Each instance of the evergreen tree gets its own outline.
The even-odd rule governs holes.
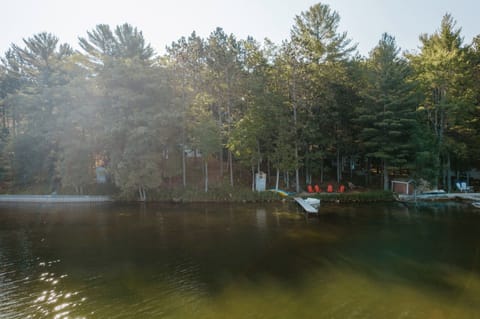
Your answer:
[[[355,51],[357,45],[351,45],[351,41],[347,36],[347,32],[338,33],[340,17],[336,11],[332,11],[328,4],[317,3],[305,11],[295,17],[295,23],[292,28],[291,33],[291,40],[299,49],[299,57],[302,61],[316,65],[320,65],[329,62],[333,62],[344,61],[348,59],[349,55]]]
[[[413,97],[412,85],[406,81],[411,72],[405,60],[399,57],[399,50],[393,37],[384,33],[377,46],[371,51],[370,56],[366,63],[367,86],[363,93],[365,99],[363,107],[357,110],[359,116],[358,121],[362,124],[361,139],[367,152],[367,156],[381,161],[383,176],[383,189],[389,190],[389,169],[405,167],[412,159],[413,150],[412,135],[415,124],[415,101]]]
[[[317,149],[320,156],[329,152],[336,158],[337,174],[337,182],[341,180],[341,163],[342,153],[347,151],[347,145],[351,139],[347,118],[353,107],[348,99],[344,99],[344,93],[351,91],[347,76],[346,62],[356,48],[347,37],[345,32],[339,34],[338,29],[340,18],[337,12],[331,10],[329,6],[319,3],[297,16],[291,32],[291,51],[295,57],[294,73],[297,79],[294,87],[296,92],[290,96],[295,98],[294,111],[303,118],[304,127],[298,132],[303,134],[304,149],[308,159],[310,150]],[[297,142],[297,153],[300,145]]]
[[[262,171],[262,164],[270,159],[272,152],[274,138],[278,132],[279,128],[278,121],[274,120],[281,109],[277,94],[271,87],[273,66],[267,61],[275,59],[273,53],[264,48],[256,41],[250,37],[245,40],[240,41],[241,50],[242,54],[241,59],[244,70],[243,86],[242,91],[243,109],[230,135],[228,146],[238,160],[245,166],[250,168],[252,173],[252,190],[254,187],[255,175],[255,171],[259,172]],[[266,48],[270,44],[266,41]],[[274,49],[270,46],[268,50]]]
[[[203,88],[202,83],[205,76],[205,42],[193,32],[187,40],[184,36],[167,48],[167,64],[171,71],[171,83],[175,92],[175,102],[181,114],[182,175],[182,181],[184,188],[187,184],[187,179],[186,154],[188,136],[187,135],[187,115],[195,97],[202,92]]]
[[[175,160],[174,154],[178,153],[179,135],[178,119],[180,115],[173,107],[171,91],[167,81],[168,77],[165,68],[154,65],[155,59],[150,45],[146,44],[141,32],[127,24],[116,27],[112,33],[108,26],[100,25],[94,30],[88,33],[88,39],[81,37],[80,42],[90,62],[91,72],[97,73],[95,79],[100,90],[99,109],[98,119],[102,130],[98,142],[102,147],[101,153],[106,153],[109,170],[113,177],[116,185],[127,195],[137,190],[140,200],[146,200],[147,190],[158,187],[173,174],[177,174],[176,169],[168,163]]]
[[[21,79],[21,87],[9,97],[10,102],[16,105],[13,120],[16,138],[12,139],[13,149],[17,150],[14,161],[17,162],[15,173],[16,181],[23,186],[27,180],[32,183],[49,183],[52,190],[56,188],[56,178],[55,166],[58,156],[59,140],[61,133],[62,121],[59,119],[63,109],[67,107],[68,102],[63,94],[65,86],[71,81],[72,77],[69,67],[69,62],[73,55],[73,51],[68,44],[59,44],[59,40],[56,36],[44,32],[24,40],[25,48],[12,44],[13,55],[17,61],[15,67]],[[30,140],[31,145],[32,157],[28,146]],[[25,158],[26,160],[17,160],[16,156]],[[30,167],[20,167],[20,165],[27,165]],[[30,161],[34,157],[36,162]],[[18,138],[21,133],[22,139]]]
[[[420,88],[424,96],[418,110],[422,115],[426,129],[432,132],[435,137],[435,147],[431,150],[437,159],[434,163],[438,165],[437,175],[433,182],[437,184],[441,175],[444,186],[451,190],[451,163],[453,154],[460,155],[465,153],[461,151],[464,147],[459,128],[465,116],[473,106],[468,82],[471,69],[468,65],[467,58],[467,47],[464,46],[460,28],[456,28],[456,23],[451,15],[447,14],[443,17],[440,29],[432,35],[423,34],[420,38],[422,45],[421,52],[417,55],[411,55],[410,60],[416,72],[416,78],[419,82]]]
[[[207,85],[207,91],[214,99],[212,106],[214,113],[217,116],[220,127],[223,132],[225,145],[227,141],[234,123],[237,110],[236,106],[240,103],[240,94],[237,90],[242,87],[240,83],[242,76],[242,67],[239,60],[240,52],[240,48],[238,42],[233,34],[228,35],[220,28],[212,32],[207,40],[206,51],[206,56],[208,68]],[[231,151],[228,151],[228,158],[229,178],[230,184],[232,187],[234,183],[233,168],[233,159]],[[220,165],[223,172],[223,147],[220,152]]]
[[[208,95],[198,95],[191,110],[189,124],[189,128],[193,146],[200,150],[204,163],[204,191],[208,193],[209,183],[208,162],[221,145],[221,137],[218,125],[217,124],[209,107],[212,103],[212,97]]]

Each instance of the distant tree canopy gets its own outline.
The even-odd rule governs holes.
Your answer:
[[[387,189],[393,176],[427,179],[435,185],[450,189],[452,181],[467,170],[480,167],[480,145],[478,141],[480,126],[480,36],[466,45],[452,15],[445,15],[437,32],[420,36],[422,45],[419,51],[402,55],[393,35],[383,34],[367,58],[359,56],[347,33],[338,32],[340,16],[326,4],[318,3],[295,17],[290,39],[278,45],[267,40],[262,44],[252,38],[240,39],[218,27],[206,38],[199,37],[195,32],[172,43],[163,56],[157,55],[138,29],[128,24],[111,27],[102,23],[79,38],[80,53],[50,33],[39,33],[10,48],[0,60],[0,164],[0,185],[3,191],[47,185],[48,191],[67,190],[83,193],[95,182],[95,167],[103,165],[108,173],[109,181],[125,197],[146,200],[148,192],[177,187],[196,187],[208,192],[210,183],[252,186],[256,172],[264,171],[271,177],[270,186],[300,190],[310,183],[346,182]]]

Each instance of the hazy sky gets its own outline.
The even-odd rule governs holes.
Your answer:
[[[165,46],[183,36],[188,36],[194,29],[201,37],[206,37],[218,26],[240,39],[250,35],[261,42],[266,36],[278,44],[288,37],[295,16],[319,1],[305,0],[172,0],[167,1],[139,0],[84,0],[80,1],[60,0],[2,0],[0,23],[0,51],[2,55],[12,43],[23,45],[21,40],[43,31],[51,32],[59,37],[61,42],[66,42],[78,49],[77,36],[85,36],[87,30],[93,29],[97,24],[104,23],[113,26],[127,22],[137,27],[143,32],[145,38],[159,53],[163,53]],[[462,27],[465,42],[470,43],[473,37],[480,34],[479,14],[480,10],[480,1],[476,0],[323,0],[339,13],[341,18],[340,31],[346,31],[351,39],[356,43],[361,54],[366,55],[378,42],[382,33],[387,32],[395,37],[402,50],[416,50],[419,44],[418,37],[421,33],[432,33],[439,28],[442,17],[448,11],[457,20],[457,26]]]

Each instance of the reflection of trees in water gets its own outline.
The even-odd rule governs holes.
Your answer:
[[[472,295],[480,292],[477,270],[480,241],[476,236],[480,220],[480,215],[462,213],[465,205],[445,206],[437,210],[407,207],[398,204],[357,206],[325,205],[320,208],[320,216],[306,219],[286,204],[261,207],[250,205],[130,205],[53,207],[50,212],[47,207],[9,208],[9,213],[0,214],[0,265],[12,264],[14,272],[0,270],[0,285],[29,277],[18,300],[31,305],[37,300],[37,305],[51,313],[78,309],[78,313],[86,309],[100,308],[98,314],[108,316],[108,305],[114,305],[135,313],[135,307],[156,305],[171,309],[166,300],[176,300],[178,308],[182,302],[194,306],[203,298],[218,298],[229,288],[236,289],[242,285],[266,289],[265,282],[275,283],[275,287],[302,294],[305,290],[314,289],[314,282],[323,289],[310,291],[328,299],[323,293],[324,285],[330,285],[330,290],[348,297],[351,290],[334,288],[347,283],[341,279],[351,278],[374,289],[365,301],[382,300],[379,286],[397,291],[397,283],[415,295],[428,294],[431,302],[438,297],[431,292],[440,287],[443,295],[448,297],[465,293],[461,303],[468,303]],[[0,289],[0,310],[12,297]],[[469,277],[473,286],[466,287]],[[20,306],[15,311],[28,311]],[[56,303],[46,303],[56,298]]]
[[[266,210],[263,208],[260,208],[256,209],[256,224],[258,228],[262,229],[266,228],[267,224],[267,219]]]

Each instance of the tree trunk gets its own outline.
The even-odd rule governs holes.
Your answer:
[[[447,182],[447,166],[446,159],[442,157],[441,166],[441,182],[442,188],[446,188]]]
[[[365,161],[365,187],[368,187],[370,184],[370,160],[367,158]]]
[[[301,192],[300,191],[299,175],[298,158],[298,145],[296,141],[295,143],[295,180],[295,188],[297,193]],[[296,114],[296,112],[294,113]],[[295,116],[296,119],[296,115]],[[296,120],[295,121],[296,123]]]
[[[336,160],[337,162],[337,183],[340,183],[341,177],[341,169],[340,165],[341,167],[340,158],[340,151],[338,147],[337,148]]]
[[[275,188],[278,192],[279,186],[279,179],[280,171],[277,167],[276,172],[276,184]]]
[[[440,174],[442,169],[441,162],[441,157],[439,153],[439,151],[435,156],[437,160],[437,164],[435,168],[435,172],[434,174],[433,181],[432,185],[433,189],[438,189],[439,184],[441,176]],[[439,167],[437,166],[438,164],[439,166]]]
[[[305,184],[312,184],[312,177],[310,173],[310,170],[307,164],[305,167]]]
[[[320,182],[323,183],[324,181],[324,160],[325,159],[321,158],[320,163]]]
[[[383,190],[388,191],[389,189],[389,180],[388,165],[387,160],[384,159],[383,162]]]
[[[299,168],[297,167],[295,170],[295,178],[296,188],[296,192],[299,193],[300,191],[299,173]]]
[[[223,180],[224,170],[224,162],[223,153],[223,149],[221,149],[219,153],[219,164],[220,168],[219,173],[220,180]]]
[[[186,183],[186,161],[185,148],[185,144],[184,144],[183,144],[182,149],[182,177],[183,187],[185,188],[187,184]],[[184,143],[186,143],[185,142],[185,138],[183,142]]]
[[[262,159],[260,153],[261,155],[260,150],[260,144],[257,138],[257,156],[258,154],[257,161],[257,171],[260,172],[261,168],[261,163]]]
[[[230,177],[230,184],[233,188],[234,185],[233,172],[233,164],[232,153],[229,149],[228,154],[229,167]]]
[[[452,183],[451,164],[450,154],[447,154],[447,185],[448,193],[450,193],[452,189]]]
[[[292,93],[292,97],[293,117],[295,133],[295,171],[296,189],[296,193],[300,192],[299,176],[298,159],[298,151],[297,130],[297,101],[296,94],[297,96],[296,87],[296,82],[295,65],[293,68],[293,74]]]
[[[354,161],[351,157],[350,159],[350,179],[353,179],[354,163]]]
[[[13,102],[12,107],[12,121],[13,137],[15,138],[17,136],[17,132],[16,117],[16,111],[14,104],[15,105]]]
[[[182,179],[184,189],[186,186],[186,158],[185,154],[186,136],[186,108],[187,110],[185,92],[186,88],[185,87],[185,73],[183,73],[182,80],[182,104],[183,108],[182,117],[182,166]]]
[[[204,182],[205,180],[204,191],[207,192],[208,192],[208,162],[206,158],[204,161]]]
[[[5,101],[2,105],[2,126],[5,131],[6,131],[7,127],[7,122],[6,115],[7,117],[6,110],[6,106],[7,108]]]
[[[270,161],[267,160],[267,176],[270,177],[271,173]]]
[[[227,122],[227,134],[228,134],[227,138],[230,138],[231,133],[232,117],[232,88],[231,77],[227,69],[225,73],[227,88]],[[229,170],[230,180],[230,184],[233,188],[234,185],[233,172],[233,164],[232,153],[229,149],[228,152],[228,160]]]
[[[139,186],[138,188],[139,196],[140,201],[145,202],[146,200],[146,192],[143,186]]]
[[[221,147],[219,153],[220,172],[220,180],[222,180],[223,182],[224,168],[224,164],[223,147]],[[219,125],[220,131],[221,131],[223,124],[221,112],[221,108],[219,105],[219,111],[218,109],[219,117]],[[220,134],[221,136],[223,135],[221,134]]]
[[[252,191],[255,191],[255,170],[253,165],[251,166],[252,180]]]

